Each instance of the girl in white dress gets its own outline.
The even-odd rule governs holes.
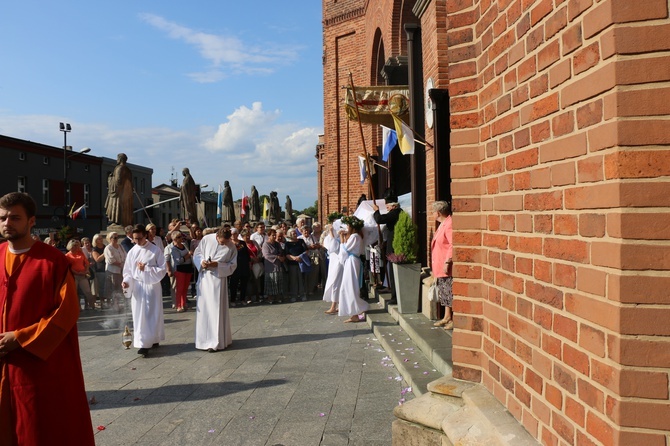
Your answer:
[[[342,266],[342,278],[339,291],[339,316],[351,316],[344,322],[358,322],[364,320],[364,314],[369,308],[368,303],[360,298],[360,289],[362,286],[363,265],[360,257],[364,250],[363,238],[362,235],[363,221],[353,216],[351,217],[345,217],[341,220],[347,227],[347,231],[340,231],[341,245],[340,243],[339,261]]]
[[[333,315],[338,313],[339,291],[343,268],[339,260],[340,242],[336,235],[332,225],[328,224],[325,229],[326,236],[323,241],[323,246],[327,249],[329,259],[327,275],[327,279],[324,287],[323,300],[332,304],[329,309],[324,313]]]

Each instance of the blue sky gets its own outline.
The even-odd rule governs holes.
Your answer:
[[[113,157],[124,151],[131,162],[154,168],[153,184],[168,183],[174,170],[181,184],[181,169],[188,166],[196,182],[209,185],[208,191],[229,180],[236,199],[254,184],[262,195],[276,189],[280,196],[290,195],[297,210],[312,205],[316,199],[316,170],[315,147],[323,128],[321,2],[316,0],[268,1],[177,1],[173,0],[100,2],[94,1],[46,1],[25,0],[3,3],[0,24],[0,134],[60,147],[64,144],[59,122],[69,122],[73,127],[66,140],[75,150],[91,146],[91,155]]]

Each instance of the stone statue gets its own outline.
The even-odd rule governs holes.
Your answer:
[[[197,196],[197,189],[196,184],[190,173],[189,168],[184,168],[182,172],[184,177],[180,192],[180,202],[182,218],[184,219],[188,219],[190,223],[197,223],[198,219],[196,203]]]
[[[292,201],[289,195],[286,195],[285,210],[285,220],[291,222],[293,221],[293,214]]]
[[[277,192],[271,190],[269,198],[269,215],[268,217],[271,223],[275,223],[279,222],[280,218],[279,204],[278,203]]]
[[[231,223],[236,220],[234,206],[232,191],[228,181],[224,181],[224,186],[222,198],[222,221]]]
[[[258,192],[254,185],[252,185],[251,190],[251,194],[249,204],[249,221],[258,221],[262,218],[261,207],[259,196]]]
[[[126,165],[127,157],[123,152],[117,155],[117,164],[113,172],[108,176],[108,193],[105,204],[106,214],[110,223],[119,225],[123,227],[133,224],[133,197],[132,174],[130,170]]]

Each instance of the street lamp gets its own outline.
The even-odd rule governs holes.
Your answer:
[[[68,155],[68,151],[72,152],[72,147],[67,145],[67,133],[71,132],[72,129],[70,124],[61,122],[60,125],[60,131],[63,132],[64,137],[63,154],[63,169],[64,187],[64,221],[67,222],[70,190],[68,178],[67,160],[77,154],[84,154],[89,152],[92,150],[87,147],[82,149],[77,152]]]
[[[199,189],[199,195],[198,199],[201,203],[202,201],[202,191],[203,189],[208,187],[208,184],[201,184],[203,185],[199,185],[198,191]]]

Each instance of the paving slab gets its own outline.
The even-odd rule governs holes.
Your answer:
[[[414,398],[381,342],[366,323],[344,324],[345,318],[323,314],[328,305],[318,300],[276,305],[260,305],[230,308],[234,344],[223,352],[209,353],[194,349],[195,311],[178,313],[170,309],[168,297],[164,302],[166,339],[145,358],[139,356],[136,349],[125,350],[121,344],[121,334],[126,324],[132,329],[129,315],[110,311],[82,312],[79,323],[81,355],[97,445],[139,444],[148,445],[334,445],[390,445],[394,407]],[[398,350],[403,345],[398,342],[386,344]]]

